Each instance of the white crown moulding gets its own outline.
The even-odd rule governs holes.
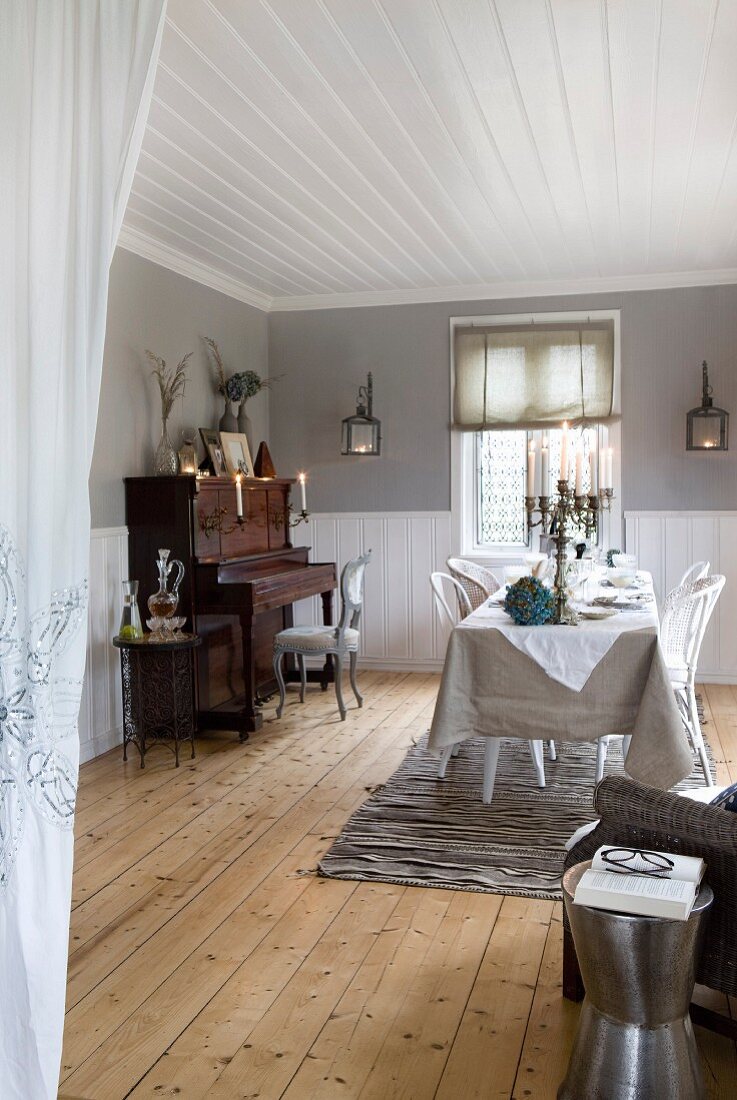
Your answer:
[[[118,246],[195,281],[266,312],[300,311],[379,306],[544,297],[737,284],[737,269],[729,269],[655,273],[548,280],[504,282],[421,288],[406,290],[349,292],[313,295],[272,297],[199,262],[139,231],[123,225],[118,241]]]

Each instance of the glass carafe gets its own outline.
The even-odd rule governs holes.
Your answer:
[[[169,619],[174,615],[178,604],[178,593],[184,573],[184,568],[182,562],[176,559],[168,561],[170,549],[159,549],[159,556],[157,564],[159,584],[158,590],[149,597],[147,602],[150,613],[154,619]],[[174,568],[176,568],[176,577],[170,589],[167,588],[169,576]]]
[[[123,607],[118,634],[121,639],[134,640],[142,637],[143,633],[139,609],[137,601],[139,582],[135,580],[126,580],[122,582],[123,592]]]

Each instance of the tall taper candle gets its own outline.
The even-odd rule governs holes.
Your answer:
[[[578,497],[582,496],[582,476],[583,454],[582,448],[580,447],[576,449],[575,462],[575,496]]]
[[[549,458],[548,437],[543,435],[541,454],[541,490],[540,495],[545,497],[549,496]]]
[[[243,502],[242,497],[241,476],[240,472],[235,475],[236,505],[237,518],[243,518]]]
[[[596,457],[595,453],[592,449],[589,454],[590,489],[589,490],[590,495],[596,496],[598,493],[598,482]]]
[[[301,497],[301,508],[302,512],[307,512],[306,503],[306,477],[305,473],[301,472],[298,475],[298,480],[300,485]]]
[[[605,488],[609,489],[613,489],[613,447],[608,447],[606,453],[606,479]]]
[[[535,442],[533,439],[529,446],[527,464],[527,496],[531,497],[535,495],[535,465],[536,461],[535,448]]]
[[[560,480],[568,481],[569,468],[568,461],[569,433],[568,422],[564,421],[562,427],[561,461],[560,476]]]

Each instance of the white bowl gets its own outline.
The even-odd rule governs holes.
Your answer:
[[[612,560],[614,568],[629,569],[636,571],[637,567],[637,559],[635,555],[622,553],[612,554]]]
[[[607,576],[612,585],[618,588],[625,588],[634,586],[637,576],[636,571],[630,568],[614,568],[609,570]]]

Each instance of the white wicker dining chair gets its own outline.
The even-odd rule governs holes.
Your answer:
[[[451,557],[447,558],[447,565],[450,575],[462,585],[474,610],[480,606],[495,592],[501,587],[499,582],[492,572],[476,563],[465,559]]]
[[[705,577],[709,574],[710,565],[710,561],[698,561],[691,565],[684,573],[679,582],[677,588],[680,588],[687,584]]]
[[[363,602],[364,579],[365,569],[371,558],[371,549],[359,557],[348,562],[342,571],[340,584],[342,603],[341,615],[338,627],[322,626],[302,626],[288,628],[278,633],[274,639],[273,667],[280,694],[280,700],[276,712],[277,719],[281,717],[286,693],[282,667],[282,660],[285,654],[295,654],[300,672],[300,702],[304,702],[306,685],[305,658],[331,654],[333,659],[336,697],[342,722],[347,716],[342,694],[342,674],[344,657],[349,656],[350,681],[358,706],[362,706],[363,700],[356,683],[356,671],[360,634],[358,628]]]
[[[713,781],[702,734],[696,698],[695,685],[700,650],[709,621],[725,583],[725,576],[716,574],[704,577],[687,584],[670,593],[662,616],[660,639],[670,679],[682,717],[694,749],[699,755],[708,786],[713,786]]]
[[[443,586],[444,582],[449,583],[455,588],[458,601],[460,620],[471,612],[471,603],[464,587],[461,582],[451,575],[440,572],[433,572],[429,577],[435,601],[436,610],[441,623],[455,627],[457,621],[446,598]],[[483,785],[483,800],[487,805],[492,800],[499,747],[499,739],[488,737],[485,746]],[[542,740],[530,740],[528,744],[538,783],[541,788],[545,788],[544,753]],[[460,742],[445,749],[441,754],[438,769],[438,778],[445,778],[448,762],[452,756],[457,756],[460,746]],[[555,741],[548,741],[550,760],[556,760]]]
[[[465,618],[472,610],[470,601],[465,590],[458,580],[448,574],[441,572],[434,572],[429,575],[437,614],[441,623],[448,626],[452,629],[456,624],[458,618]],[[455,616],[446,598],[444,587],[445,582],[455,589],[459,611],[459,616]]]

